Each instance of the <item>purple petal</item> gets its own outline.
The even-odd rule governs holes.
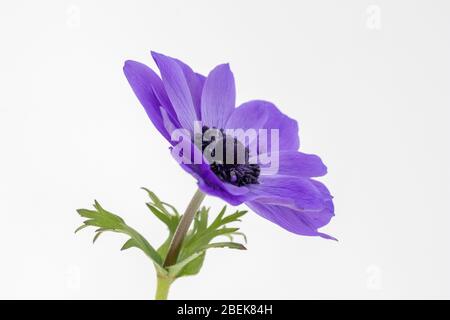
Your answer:
[[[333,197],[328,189],[322,182],[312,179],[309,180],[314,184],[314,185],[322,194],[325,198],[330,199],[334,198]]]
[[[266,108],[264,102],[258,101],[249,101],[238,106],[231,115],[226,124],[226,128],[235,129],[241,129],[245,130],[250,129],[258,129],[263,128],[268,121],[271,108]]]
[[[171,102],[181,125],[192,132],[194,128],[194,123],[198,118],[195,109],[190,89],[182,68],[178,62],[174,59],[152,51],[152,55],[161,73],[164,87]]]
[[[186,64],[180,60],[175,59],[181,67],[187,81],[191,94],[194,105],[196,111],[197,119],[201,119],[201,100],[202,92],[206,77],[200,74],[196,73]]]
[[[205,193],[209,195],[218,197],[230,204],[234,206],[242,204],[246,199],[246,194],[248,193],[248,189],[244,187],[239,187],[226,183],[222,182],[211,170],[208,164],[195,164],[197,165],[180,164],[182,168],[196,178],[198,183],[198,187]]]
[[[202,124],[211,128],[214,127],[219,129],[224,128],[229,117],[232,113],[235,107],[235,84],[233,75],[228,64],[223,64],[216,67],[211,71],[206,80],[203,89],[201,103]]]
[[[271,162],[266,164],[260,164],[261,170],[261,175],[274,175],[274,174],[298,177],[317,177],[325,175],[327,172],[327,168],[322,161],[317,155],[307,154],[296,151],[282,151],[277,153],[272,153],[270,156]],[[275,163],[276,159],[278,162],[278,169]]]
[[[311,179],[301,177],[279,176],[261,176],[259,180],[260,184],[248,185],[250,192],[248,196],[248,200],[262,202],[268,204],[272,204],[288,206],[296,210],[305,211],[313,211],[317,212],[323,210],[326,206],[326,201],[330,200],[331,196],[323,193]]]
[[[275,105],[269,102],[260,100],[253,100],[243,104],[234,110],[227,123],[225,128],[234,129],[253,129],[257,130],[262,129],[268,129],[268,134],[267,145],[263,145],[266,151],[270,152],[271,148],[271,140],[270,129],[279,129],[279,150],[298,150],[299,146],[298,127],[297,121],[296,121],[281,113]]]
[[[157,129],[166,139],[170,141],[170,136],[164,126],[160,111],[161,105],[168,113],[172,113],[172,107],[165,94],[161,80],[150,68],[143,64],[135,61],[127,60],[123,68],[124,73],[129,83],[140,102],[143,106],[147,114],[154,125]]]
[[[180,128],[180,126],[178,125],[176,125],[176,120],[169,114],[168,114],[166,110],[162,108],[160,108],[163,124],[165,128],[168,133],[170,138],[169,142],[173,145],[177,142],[173,141],[171,136],[173,131]]]
[[[287,207],[280,206],[261,203],[259,202],[252,201],[246,203],[249,207],[259,215],[278,225],[287,230],[296,234],[308,236],[319,236],[328,239],[336,240],[335,238],[326,234],[319,232],[317,229],[327,224],[334,215],[332,208],[324,208],[322,211],[311,214],[297,211]]]

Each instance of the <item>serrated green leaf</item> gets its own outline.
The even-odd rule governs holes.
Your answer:
[[[208,227],[212,229],[217,229],[221,224],[222,218],[224,215],[226,211],[227,206],[225,205],[219,213],[216,218],[213,222],[213,223]]]
[[[98,238],[103,232],[101,231],[98,232],[97,231],[93,239],[93,243],[95,243]]]
[[[237,220],[248,212],[246,211],[236,211],[235,213],[225,217],[225,218],[222,219],[221,224],[221,225],[225,225],[225,224],[241,220]]]
[[[155,193],[148,189],[144,187],[141,189],[145,190],[155,206],[163,212],[164,214],[169,215],[171,214],[166,210],[166,209],[164,206],[162,201],[157,197]]]
[[[89,226],[93,226],[98,227],[112,229],[120,228],[120,226],[116,223],[114,223],[110,221],[102,219],[91,219],[89,220],[85,220],[83,223]]]
[[[201,212],[204,212],[204,208],[203,208],[199,210],[194,217],[193,222],[193,226],[189,230],[186,237],[185,238],[185,243],[190,237],[190,236],[198,234],[200,232],[202,232],[198,229],[204,230],[205,229],[205,225],[204,221],[201,220],[204,219],[204,214]]]
[[[216,237],[220,235],[229,234],[233,233],[239,230],[239,228],[229,228],[225,227],[223,228],[211,231],[206,234],[209,237]]]
[[[205,250],[211,248],[228,248],[242,250],[246,250],[246,247],[239,243],[233,242],[220,242],[216,243],[211,243],[202,247],[200,250]]]
[[[159,210],[153,205],[149,203],[146,203],[147,206],[153,214],[171,230],[173,229],[173,224],[171,220],[170,216]]]
[[[153,192],[146,188],[141,188],[147,192],[152,202],[146,204],[147,206],[156,217],[168,227],[170,234],[174,233],[179,223],[180,217],[176,208],[169,204],[160,200]],[[170,208],[173,212],[171,213],[166,207]]]
[[[124,233],[128,234],[129,236],[135,240],[138,245],[139,248],[147,254],[147,256],[157,264],[161,266],[162,266],[163,262],[162,258],[161,257],[156,250],[152,247],[148,241],[135,230],[128,226],[127,225],[124,229]]]
[[[227,238],[231,241],[233,241],[233,238],[232,233],[230,234],[224,234],[223,236]]]
[[[168,203],[161,201],[162,205],[168,207],[173,211],[173,215],[177,216],[178,218],[180,215],[177,209],[172,205]]]
[[[239,228],[224,228],[213,230],[208,228],[205,232],[195,235],[190,239],[189,243],[185,244],[183,250],[182,248],[181,256],[184,258],[198,251],[202,247],[206,245],[213,239],[218,236],[223,235],[230,234],[239,230]]]
[[[126,250],[133,247],[139,248],[139,246],[137,242],[132,238],[131,238],[127,240],[121,248],[120,250],[122,250],[120,251]]]
[[[94,217],[98,216],[98,212],[93,210],[83,209],[78,209],[76,210],[80,216],[87,218],[96,218]]]
[[[202,207],[198,213],[197,216],[197,222],[198,220],[197,227],[197,232],[202,232],[207,229],[209,208]]]
[[[120,217],[104,209],[96,199],[93,207],[96,208],[98,213],[101,214],[101,217],[112,222],[119,223],[124,223],[124,220]]]
[[[181,218],[175,207],[161,200],[150,190],[143,188],[148,194],[151,201],[146,204],[154,216],[169,228],[169,235],[159,248],[155,250],[145,238],[135,230],[127,225],[122,218],[104,209],[99,202],[95,201],[94,210],[84,209],[77,209],[78,214],[86,219],[83,225],[75,230],[75,233],[89,226],[97,227],[93,241],[94,243],[103,232],[113,232],[125,234],[129,237],[120,250],[126,250],[133,247],[140,249],[152,260],[159,275],[168,276],[174,279],[178,277],[198,274],[204,262],[207,248],[227,248],[245,250],[244,245],[234,242],[232,235],[241,235],[247,243],[245,235],[239,232],[239,228],[226,227],[228,223],[237,222],[247,211],[237,211],[227,217],[225,205],[208,227],[209,208],[202,207],[195,215],[193,225],[188,231],[181,248],[177,263],[168,267],[163,267],[163,262],[166,256],[174,234]],[[229,236],[230,241],[216,242],[210,243],[218,236]]]
[[[86,225],[84,224],[80,226],[73,232],[76,233],[89,226],[90,225]]]
[[[162,264],[163,260],[156,250],[152,247],[146,239],[135,230],[127,225],[122,218],[105,210],[96,200],[94,206],[96,211],[84,209],[76,210],[80,215],[89,219],[84,221],[84,225],[78,228],[77,231],[89,226],[93,226],[98,227],[93,240],[95,242],[102,233],[108,231],[120,233],[127,235],[134,241],[133,244],[144,252],[154,263],[157,269],[163,269]],[[129,246],[131,243],[128,243]]]
[[[247,244],[247,238],[245,234],[241,232],[235,232],[231,234],[236,235],[237,235],[241,236],[244,240],[245,244]]]
[[[110,231],[114,231],[114,229],[106,228],[99,228],[94,231],[96,232],[101,232]]]

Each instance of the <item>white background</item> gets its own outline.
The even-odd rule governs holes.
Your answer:
[[[148,51],[154,50],[180,58],[204,74],[219,63],[230,62],[236,78],[238,103],[257,98],[272,101],[300,123],[302,151],[320,154],[330,170],[324,180],[335,196],[336,218],[323,230],[339,238],[339,242],[296,236],[249,212],[241,226],[249,238],[248,251],[210,250],[200,276],[178,280],[172,287],[171,298],[275,298],[450,298],[449,138],[450,102],[450,6],[448,1],[206,1],[1,1],[0,12],[0,298],[95,298],[152,299],[156,280],[151,262],[138,250],[118,251],[125,238],[109,233],[92,246],[92,229],[74,235],[73,230],[82,223],[74,209],[89,206],[95,198],[157,244],[165,235],[164,227],[150,214],[144,204],[147,196],[138,188],[145,185],[182,210],[196,189],[194,182],[170,157],[165,141],[152,126],[121,71],[125,59],[135,59],[154,66]],[[206,203],[218,211],[223,202],[208,197]]]

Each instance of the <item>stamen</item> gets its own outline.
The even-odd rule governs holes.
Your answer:
[[[249,151],[248,147],[244,147],[236,138],[225,134],[223,129],[212,128],[220,131],[221,134],[223,150],[222,157],[223,160],[213,160],[209,165],[218,178],[225,182],[238,186],[244,186],[250,184],[259,184],[258,180],[260,173],[260,166],[257,164],[251,164],[249,161]],[[203,138],[205,134],[210,128],[206,126],[202,126],[202,152],[215,140],[214,137],[205,141]],[[234,149],[234,159],[230,164],[226,153],[229,147]],[[212,148],[211,153],[211,157],[214,158],[216,154],[216,149]]]

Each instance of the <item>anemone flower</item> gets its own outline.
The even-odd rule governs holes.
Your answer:
[[[285,115],[272,103],[260,100],[252,100],[235,107],[235,83],[233,74],[228,64],[220,64],[212,70],[207,77],[195,72],[186,64],[179,60],[153,51],[152,56],[160,72],[160,76],[147,66],[139,62],[129,60],[125,62],[124,73],[137,97],[156,128],[171,146],[173,156],[179,139],[174,139],[174,131],[183,132],[183,139],[191,143],[190,155],[185,157],[181,151],[181,167],[196,179],[199,190],[191,203],[194,207],[201,202],[205,194],[218,197],[232,205],[246,204],[251,210],[266,219],[293,233],[306,236],[318,236],[329,239],[334,238],[317,230],[328,223],[334,214],[332,197],[324,184],[311,178],[322,176],[327,173],[327,168],[318,156],[298,151],[300,146],[297,121]],[[210,129],[214,129],[223,133],[221,140],[227,145],[234,145],[234,150],[241,148],[244,153],[244,161],[229,163],[213,161],[205,155],[206,144],[203,139],[200,145],[195,142],[195,137],[199,133],[203,134]],[[242,139],[226,134],[231,130],[241,130],[254,129],[258,135]],[[277,159],[278,164],[275,171],[267,162],[259,161],[263,158]],[[261,143],[260,135],[261,129],[266,129],[266,136],[271,136]],[[195,157],[201,157],[201,162],[189,161]],[[272,148],[276,141],[276,149]]]
[[[156,128],[168,142],[171,155],[183,169],[197,179],[198,189],[182,215],[171,205],[157,197],[155,193],[144,188],[150,199],[146,204],[154,216],[167,227],[168,237],[156,248],[135,229],[128,225],[121,217],[106,210],[96,200],[92,209],[77,209],[78,214],[85,219],[75,232],[90,227],[95,227],[94,243],[104,232],[120,233],[128,238],[120,250],[138,248],[153,262],[157,277],[155,299],[167,299],[171,285],[178,278],[197,274],[202,267],[207,250],[217,248],[246,249],[243,244],[234,241],[234,236],[246,236],[233,226],[247,211],[239,210],[227,215],[225,206],[213,220],[209,221],[209,208],[200,206],[206,195],[217,197],[234,206],[245,204],[253,211],[264,218],[295,234],[335,239],[317,230],[328,223],[334,214],[332,196],[323,183],[313,179],[325,175],[328,170],[318,156],[299,152],[298,122],[285,115],[273,104],[267,101],[253,100],[235,107],[235,84],[233,75],[228,64],[218,65],[205,77],[193,71],[189,66],[177,59],[151,52],[160,72],[160,76],[144,64],[133,61],[125,61],[124,72],[133,90]],[[216,241],[225,236],[230,241]]]

